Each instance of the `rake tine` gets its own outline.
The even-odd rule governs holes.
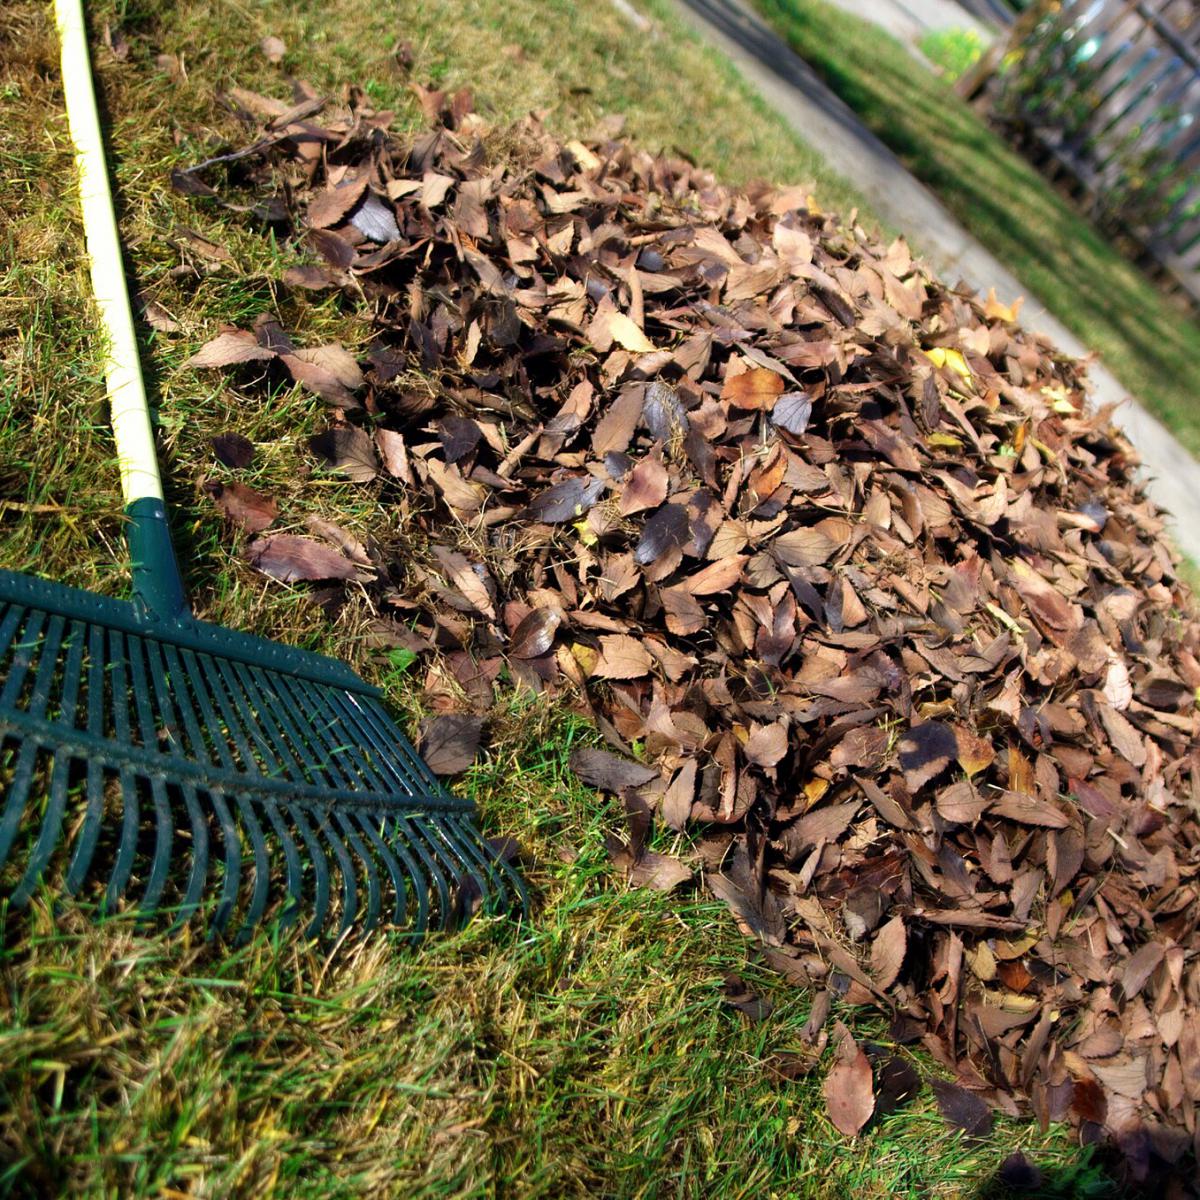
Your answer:
[[[200,716],[203,720],[202,733],[206,742],[214,748],[221,766],[232,773],[239,769],[230,751],[229,740],[222,732],[220,722],[212,705],[210,694],[205,682],[198,656],[194,651],[184,648],[179,654],[192,693],[200,710]],[[245,769],[249,772],[255,770],[253,763],[246,763]]]
[[[50,793],[38,837],[25,872],[11,899],[14,906],[21,907],[27,902],[52,856],[59,840],[66,807],[72,758],[64,751],[54,755]],[[68,727],[74,718],[82,672],[84,629],[78,622],[73,622],[67,637],[67,656],[63,674],[64,687],[60,703],[59,723]],[[0,846],[0,866],[6,859],[9,846],[4,844]]]
[[[13,687],[13,698],[18,695],[28,674],[33,673],[33,692],[28,711],[35,716],[43,715],[48,705],[51,684],[57,669],[58,651],[62,638],[65,621],[61,616],[53,616],[46,635],[40,636],[45,614],[38,614],[39,620],[28,622],[23,643],[18,651],[21,666],[8,681],[5,691]],[[36,767],[38,744],[30,739],[22,745],[14,783],[0,822],[0,867],[6,862],[14,840],[18,832]],[[31,626],[38,632],[30,634]]]
[[[303,868],[298,849],[277,805],[274,801],[268,801],[264,806],[273,828],[283,847],[286,867],[286,888],[289,900],[280,916],[280,926],[287,929],[298,917],[302,901],[302,888]]]
[[[289,777],[299,777],[319,786],[322,781],[315,777],[313,767],[304,751],[289,717],[284,709],[280,709],[276,715],[275,706],[268,701],[269,691],[263,692],[259,686],[259,672],[250,670],[240,663],[233,663],[232,667],[240,682],[243,692],[251,698],[259,714],[260,721],[266,724],[274,745],[284,758]]]
[[[5,863],[13,841],[18,833],[35,772],[38,744],[32,739],[27,739],[21,745],[16,765],[9,788],[3,815],[0,819],[0,867]]]
[[[355,748],[332,736],[339,725],[323,703],[322,689],[301,689],[296,680],[280,677],[280,689],[291,697],[309,741],[315,753],[321,753],[325,774],[339,787],[360,788],[364,783],[373,790],[386,790],[386,783],[361,757],[355,755]],[[354,772],[357,764],[362,774]]]
[[[76,894],[81,888],[98,844],[104,807],[102,766],[95,758],[89,758],[87,763],[86,806],[85,817],[76,841],[65,884],[68,894]],[[98,737],[103,733],[105,677],[104,630],[95,624],[89,631],[87,700],[88,706],[87,728],[90,735]]]
[[[429,878],[435,886],[439,900],[438,919],[440,928],[448,928],[453,922],[455,906],[452,900],[449,885],[425,844],[426,834],[415,818],[397,817],[397,823],[404,833],[409,847],[424,864]]]
[[[221,895],[214,917],[212,928],[213,935],[223,933],[235,908],[240,888],[242,868],[242,848],[237,829],[222,791],[214,789],[209,794],[221,830],[223,847],[223,874]]]
[[[246,705],[245,688],[239,686],[237,679],[231,679],[231,665],[224,660],[213,658],[206,665],[206,673],[213,681],[214,689],[222,686],[233,703],[233,710],[240,719],[239,727],[243,732],[241,739],[245,740],[247,734],[257,751],[266,775],[272,777],[283,777],[286,773],[276,754],[276,750],[261,732],[261,712],[258,721]]]
[[[19,636],[21,640],[16,642],[13,656],[4,688],[0,695],[0,711],[6,711],[14,708],[16,700],[20,694],[27,674],[36,656],[36,652],[40,646],[40,634],[46,618],[46,613],[35,609],[29,616]]]
[[[158,777],[151,777],[149,781],[155,812],[155,846],[149,876],[140,906],[147,916],[151,915],[158,905],[169,879],[169,870],[171,863],[171,852],[174,840],[174,819],[164,780]]]
[[[507,892],[503,884],[507,883],[517,897],[522,911],[527,913],[529,904],[528,894],[519,876],[499,854],[495,854],[490,858],[484,855],[478,839],[465,835],[458,820],[448,815],[444,820],[438,820],[438,826],[443,834],[457,849],[459,854],[476,864],[483,876],[472,875],[481,879],[481,889],[485,906],[490,911],[501,904]]]
[[[342,875],[343,887],[343,907],[342,922],[336,935],[339,939],[351,926],[357,911],[357,881],[352,861],[344,845],[338,837],[329,820],[327,812],[321,810],[318,814],[318,827],[325,836],[334,854]]]
[[[155,846],[149,876],[140,906],[147,916],[156,908],[168,881],[174,830],[174,820],[164,781],[161,776],[151,775],[149,781],[155,813]],[[158,733],[150,703],[150,693],[145,661],[143,639],[130,637],[126,640],[133,682],[133,692],[143,748],[152,748],[158,745]]]
[[[137,839],[140,808],[137,797],[136,777],[128,770],[123,768],[118,776],[122,800],[122,826],[119,844],[112,873],[106,892],[103,911],[110,913],[115,911],[132,874]]]
[[[468,882],[477,893],[481,904],[493,894],[493,887],[485,872],[481,874],[477,863],[458,846],[450,831],[450,822],[445,820],[443,814],[431,814],[426,823],[431,851],[449,870],[455,882],[454,891],[460,916],[468,910]]]
[[[339,721],[322,689],[315,689],[299,696],[302,712],[307,712],[310,730],[326,751],[328,764],[337,774],[343,786],[353,782],[356,777],[353,768],[357,767],[370,787],[387,791],[386,781],[363,756],[360,750],[353,742],[333,737],[334,731],[344,728],[344,723]],[[293,681],[287,679],[284,684],[294,696],[298,690]]]
[[[381,725],[373,703],[359,704],[358,698],[340,694],[334,698],[345,719],[360,728],[383,762],[405,791],[414,796],[450,798],[440,781],[429,772],[414,769],[412,754],[400,756],[401,762],[397,763],[394,727],[388,729],[388,722]]]
[[[176,648],[168,643],[162,646],[169,684],[167,690],[177,698],[181,715],[192,746],[193,757],[206,765],[213,765],[213,749],[205,735],[196,711],[200,705],[200,715],[207,723],[210,718],[210,708],[202,690],[198,689],[190,668]],[[218,765],[233,770],[233,763],[223,739],[217,739],[216,743],[219,748],[217,755]],[[216,723],[213,715],[210,726]]]
[[[24,606],[17,604],[8,604],[5,609],[3,618],[0,622],[0,654],[6,654],[12,642],[18,627],[27,610]]]
[[[387,868],[396,897],[392,921],[394,925],[402,925],[407,906],[407,891],[400,863],[375,826],[361,810],[355,810],[353,815],[369,839]]]
[[[270,862],[264,835],[251,803],[239,794],[236,798],[243,829],[247,832],[251,845],[254,863],[254,885],[249,906],[235,937],[235,944],[244,944],[260,921],[269,901],[270,885]]]
[[[163,728],[173,756],[178,756],[183,748],[183,732],[179,719],[181,715],[195,751],[202,745],[198,732],[191,732],[195,722],[184,680],[177,677],[174,694],[166,673],[166,661],[161,644],[148,639],[143,643]],[[184,781],[180,786],[191,831],[191,865],[186,889],[175,920],[170,927],[171,932],[177,931],[200,905],[207,876],[209,833],[194,784]],[[175,696],[179,699],[179,710],[175,709]]]
[[[286,810],[301,835],[309,854],[309,859],[314,871],[314,893],[315,913],[306,930],[305,936],[310,938],[318,936],[324,926],[331,900],[331,881],[329,868],[324,851],[311,828],[303,811],[298,805],[289,805]]]
[[[425,833],[430,852],[449,874],[455,911],[455,920],[461,920],[467,911],[467,880],[472,882],[482,901],[490,891],[486,880],[477,875],[475,866],[469,858],[464,857],[448,835],[444,819],[445,813],[427,813],[417,819]]]
[[[105,911],[112,911],[123,894],[133,871],[140,815],[136,780],[128,767],[121,767],[119,776],[122,801],[122,826],[117,854],[105,899]],[[126,669],[125,634],[114,629],[110,634],[109,682],[112,714],[117,742],[125,747],[132,744],[128,707],[129,692]]]
[[[209,831],[201,809],[195,786],[189,782],[184,782],[181,786],[185,807],[192,830],[192,859],[187,887],[176,918],[171,927],[171,932],[177,931],[200,906],[208,871]]]
[[[230,704],[221,679],[219,669],[209,655],[199,655],[197,659],[202,685],[206,687],[206,694],[216,702],[222,720],[212,731],[214,739],[219,739],[223,729],[228,739],[233,742],[245,772],[251,775],[271,775],[270,770],[264,771],[255,757],[237,716],[234,706]]]
[[[381,886],[377,867],[373,857],[367,849],[347,813],[338,810],[336,814],[337,823],[345,834],[350,846],[359,857],[365,870],[367,882],[367,913],[363,928],[364,933],[371,931],[378,922],[381,906]]]
[[[430,911],[428,882],[422,872],[419,863],[415,860],[399,837],[399,820],[393,820],[392,836],[389,838],[381,834],[393,852],[406,868],[413,883],[412,890],[417,910],[412,929],[413,936],[418,937],[425,933],[429,927],[429,917]]]

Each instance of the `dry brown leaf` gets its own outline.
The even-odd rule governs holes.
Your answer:
[[[656,458],[646,458],[639,463],[626,479],[620,496],[619,510],[623,517],[647,509],[656,508],[666,500],[668,486],[668,474],[662,462]]]
[[[721,397],[739,408],[771,411],[786,387],[783,378],[775,372],[761,367],[753,367],[735,376],[727,377],[722,389]]]
[[[269,62],[277,64],[282,61],[287,51],[286,43],[280,37],[269,35],[261,39],[259,45],[262,52]]]
[[[610,635],[599,638],[600,656],[592,672],[593,677],[620,680],[639,678],[649,673],[653,665],[653,661],[647,649],[639,639],[626,635]]]
[[[371,438],[359,428],[347,425],[333,427],[310,438],[309,443],[311,449],[331,467],[355,482],[369,482],[378,474],[378,461]]]
[[[897,915],[884,924],[876,935],[871,947],[871,972],[877,986],[884,990],[890,988],[899,975],[905,957],[907,945],[907,935],[903,918]]]
[[[277,518],[279,510],[276,501],[239,482],[207,481],[203,487],[229,519],[249,533],[258,533],[265,529]]]
[[[302,536],[282,534],[275,534],[254,540],[246,548],[246,557],[251,564],[264,573],[283,582],[352,579],[359,575],[356,565],[332,547]]]
[[[209,367],[217,368],[255,361],[266,361],[276,357],[275,352],[259,345],[253,334],[246,331],[238,330],[224,332],[212,339],[184,361],[183,366],[196,368]]]

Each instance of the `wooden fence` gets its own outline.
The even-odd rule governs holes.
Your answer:
[[[1018,126],[1082,186],[1097,218],[1119,224],[1135,238],[1200,302],[1200,7],[1195,0],[1059,0],[1041,5],[1040,17],[1019,41],[1013,43],[993,82],[993,113],[1001,119]]]

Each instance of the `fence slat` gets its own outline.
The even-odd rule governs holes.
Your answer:
[[[1037,18],[998,78],[992,101],[995,116],[1021,129],[1077,181],[1096,216],[1123,224],[1193,295],[1200,298],[1200,15],[1194,0],[1065,0]]]

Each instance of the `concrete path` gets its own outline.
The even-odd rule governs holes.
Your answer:
[[[1086,358],[1089,349],[1046,310],[1045,306],[964,229],[952,215],[859,120],[855,114],[740,0],[677,0],[686,20],[733,61],[743,75],[806,141],[852,182],[879,217],[904,233],[910,242],[946,279],[962,280],[981,292],[993,287],[1004,302],[1025,295],[1022,324],[1050,337],[1065,353]],[[1089,370],[1096,404],[1124,403],[1116,417],[1137,447],[1145,465],[1149,492],[1157,503],[1174,515],[1173,530],[1178,546],[1195,562],[1200,562],[1200,465],[1174,438],[1167,428],[1138,404],[1103,365],[1094,361]]]
[[[967,4],[954,0],[831,0],[834,5],[854,15],[877,24],[906,45],[914,47],[927,32],[954,29],[972,30],[986,43],[990,43],[1000,27],[998,17],[986,0],[968,0]]]

